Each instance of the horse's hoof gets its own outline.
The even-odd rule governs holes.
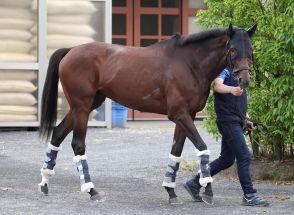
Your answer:
[[[178,205],[183,204],[183,202],[180,198],[176,197],[172,198],[170,198],[168,202],[172,205]]]
[[[103,196],[102,198],[98,193],[90,197],[90,199],[96,202],[100,202],[98,203],[103,202],[106,200]]]
[[[209,205],[212,205],[214,203],[213,199],[213,195],[208,195],[204,192],[202,195],[202,198],[203,202],[204,202]]]
[[[38,190],[39,192],[45,194],[43,195],[48,195],[49,189],[48,190],[48,185],[46,184],[38,184]]]

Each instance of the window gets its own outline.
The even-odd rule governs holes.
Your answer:
[[[162,35],[164,35],[169,36],[174,34],[178,32],[180,32],[180,23],[179,16],[177,15],[162,15]]]
[[[153,44],[159,41],[155,40],[157,39],[141,39],[140,44],[141,47],[145,47]]]
[[[125,35],[126,33],[126,14],[113,14],[112,17],[113,21],[112,22],[112,34],[115,35]]]
[[[158,33],[158,15],[141,15],[141,30],[140,28],[141,35],[157,35]],[[149,27],[146,27],[147,26]]]
[[[112,6],[117,7],[126,7],[126,0],[112,0]]]
[[[141,0],[141,7],[158,7],[158,0]]]
[[[179,8],[180,6],[180,1],[178,0],[162,0],[162,7],[165,8]]]

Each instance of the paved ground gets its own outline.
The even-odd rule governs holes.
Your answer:
[[[49,196],[44,196],[37,192],[37,185],[41,179],[39,171],[44,157],[46,146],[39,142],[37,132],[18,131],[0,132],[0,214],[115,214],[121,215],[140,214],[158,214],[162,215],[183,214],[244,214],[283,214],[287,215],[294,214],[294,186],[279,186],[271,184],[255,184],[260,194],[271,202],[271,206],[267,208],[255,208],[240,206],[241,198],[241,190],[238,183],[226,180],[217,180],[213,185],[215,196],[215,202],[214,206],[208,206],[203,203],[193,203],[181,184],[193,176],[192,172],[179,170],[176,193],[184,200],[184,205],[172,206],[167,203],[168,196],[161,184],[167,162],[172,140],[174,127],[171,123],[163,122],[152,123],[148,122],[128,123],[128,129],[112,129],[92,128],[88,130],[87,143],[87,152],[90,171],[94,184],[106,197],[106,202],[98,204],[89,200],[88,195],[79,193],[79,182],[78,175],[72,163],[73,155],[70,144],[71,138],[67,138],[63,145],[63,150],[59,154],[55,170],[56,174],[50,181]],[[215,141],[200,127],[200,132],[212,152],[212,157],[216,157],[219,151],[219,144]],[[183,155],[186,160],[195,160],[194,148],[190,142],[186,140]]]

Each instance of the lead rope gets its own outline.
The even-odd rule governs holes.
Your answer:
[[[241,104],[237,103],[238,110],[243,118],[245,119],[243,120],[247,120],[252,122],[254,127],[258,127],[256,128],[259,129],[260,132],[265,133],[263,132],[262,132],[261,128],[267,131],[269,130],[267,126],[264,124],[251,119],[244,114],[243,114],[241,110],[240,105]],[[245,135],[248,135],[250,140],[250,141],[252,148],[254,143],[255,143],[260,147],[262,147],[262,143],[261,145],[257,140],[253,138],[252,131],[251,132],[248,128],[245,133]]]

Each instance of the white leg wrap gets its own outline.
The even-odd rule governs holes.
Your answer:
[[[213,180],[210,174],[210,169],[208,164],[209,162],[209,158],[210,152],[211,151],[207,150],[200,151],[196,149],[196,153],[199,159],[199,163],[200,169],[199,171],[200,175],[199,182],[201,186],[206,187],[208,183],[212,183],[213,181]]]
[[[210,155],[210,150],[206,150],[200,151],[197,149],[195,149],[196,154],[199,158],[201,155]]]
[[[167,182],[163,181],[162,184],[163,187],[175,188],[176,186],[176,182]]]
[[[201,171],[200,169],[198,172],[200,174],[199,183],[202,187],[206,187],[208,183],[212,183],[213,182],[213,178],[211,176],[209,177],[205,177],[203,178]]]
[[[85,192],[83,193],[87,192],[90,192],[91,188],[94,188],[94,184],[91,182],[87,182],[89,183],[85,183],[81,185],[81,192]]]
[[[183,156],[179,157],[177,157],[171,154],[169,154],[169,158],[173,161],[177,163],[179,163],[183,160]]]
[[[200,174],[199,182],[202,187],[206,187],[208,183],[212,183],[213,182],[213,178],[211,176],[209,177],[202,178]]]
[[[87,160],[87,156],[85,155],[79,156],[81,155],[76,155],[78,156],[73,157],[73,161],[75,164],[82,160]]]
[[[41,172],[42,180],[40,184],[40,185],[44,185],[49,183],[49,178],[55,174],[55,171],[53,170],[47,169],[43,169],[42,167]]]
[[[91,189],[94,188],[94,184],[91,181],[88,168],[87,160],[87,156],[85,155],[79,156],[81,155],[78,155],[73,158],[73,161],[75,164],[80,177],[79,176],[80,180],[81,188],[81,192],[90,192]]]
[[[182,161],[183,157],[177,157],[171,154],[169,154],[169,160],[168,164],[164,178],[162,185],[162,186],[171,188],[175,188],[176,186],[176,172],[178,171],[180,162]]]
[[[53,150],[58,151],[62,150],[61,146],[59,147],[54,146],[50,143],[48,143],[48,148]]]
[[[55,173],[54,169],[53,169],[56,163],[57,154],[61,149],[61,147],[58,147],[54,146],[50,143],[48,143],[48,145],[46,153],[46,157],[42,169],[41,167],[41,172],[42,180],[40,184],[41,185],[43,185],[48,184],[50,176],[53,176]]]

